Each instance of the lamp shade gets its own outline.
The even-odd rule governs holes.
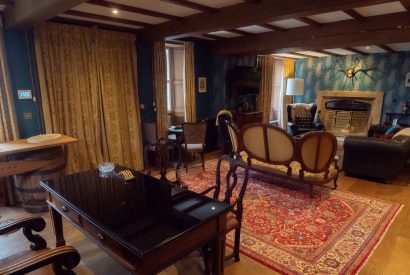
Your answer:
[[[300,96],[304,94],[304,80],[300,78],[288,78],[287,81],[286,95],[293,96]]]

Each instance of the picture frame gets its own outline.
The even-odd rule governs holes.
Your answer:
[[[206,77],[198,77],[198,92],[201,93],[206,93],[207,89]]]
[[[405,87],[410,87],[410,72],[406,74],[405,85]]]

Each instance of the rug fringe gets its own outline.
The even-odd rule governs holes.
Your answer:
[[[389,223],[384,229],[384,231],[380,237],[376,242],[377,242],[371,250],[369,254],[365,256],[364,260],[361,265],[357,270],[352,272],[351,274],[356,274],[360,273],[363,268],[367,263],[370,259],[371,257],[382,242],[382,241],[389,230],[391,226],[394,222],[396,218],[399,214],[403,208],[404,206],[402,203],[401,205],[389,222]]]

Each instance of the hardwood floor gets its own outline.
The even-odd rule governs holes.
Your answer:
[[[348,177],[341,173],[338,183],[338,189],[378,198],[402,203],[404,206],[386,234],[379,246],[361,270],[360,274],[372,275],[383,274],[410,274],[410,186],[410,167],[406,167],[394,182],[383,184],[367,180]],[[129,274],[129,272],[94,244],[83,236],[78,230],[68,223],[64,221],[64,232],[67,244],[76,247],[80,252],[82,259],[80,264],[75,270],[77,274]],[[237,263],[231,262],[226,263],[225,274],[278,274],[272,270],[241,254],[241,261]],[[159,274],[203,274],[203,265],[198,253],[194,252],[190,255],[179,261]],[[28,248],[28,244],[21,231],[11,235],[0,237],[0,259],[8,255]],[[26,212],[18,207],[0,207],[0,219],[27,216]],[[41,234],[47,241],[50,248],[54,246],[54,237],[50,216],[46,213],[42,215],[46,220],[48,226]],[[209,153],[205,158],[210,159],[217,157],[218,153]],[[46,273],[34,272],[30,274],[52,274],[51,269]]]

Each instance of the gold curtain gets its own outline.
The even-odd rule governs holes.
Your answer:
[[[158,41],[154,42],[153,49],[153,78],[154,94],[156,110],[156,115],[157,137],[160,138],[167,137],[168,129],[168,119],[167,106],[166,83],[166,72],[165,41]]]
[[[263,118],[262,123],[269,123],[271,110],[272,110],[272,96],[273,92],[274,64],[274,57],[269,55],[265,55],[263,56],[259,56],[258,59],[261,70],[260,92],[258,96],[257,103],[257,110],[263,112]]]
[[[280,121],[281,121],[282,128],[286,130],[287,128],[287,122],[288,122],[286,106],[292,103],[292,97],[286,95],[286,91],[287,79],[289,78],[293,78],[295,73],[295,60],[293,59],[286,58],[285,60],[284,58],[283,79],[282,84],[283,90],[282,88],[281,108],[280,107],[281,113],[281,117]]]
[[[195,89],[195,80],[194,57],[194,42],[185,42],[185,118],[186,122],[196,122],[196,110]]]
[[[4,45],[3,36],[3,31],[0,26],[0,143],[20,138],[19,135],[16,116],[13,99],[12,90],[10,82],[9,74]],[[0,187],[4,185],[4,189],[6,200],[6,205],[14,205],[14,198],[12,182],[12,178],[8,177],[9,178],[0,178]]]
[[[110,160],[137,169],[143,169],[140,131],[139,114],[136,107],[137,101],[135,58],[135,36],[128,34],[102,31],[95,28],[83,27],[52,23],[45,23],[35,29],[35,47],[46,133],[62,133],[80,139],[77,144],[69,146],[67,172],[86,170],[95,167],[99,163]]]

